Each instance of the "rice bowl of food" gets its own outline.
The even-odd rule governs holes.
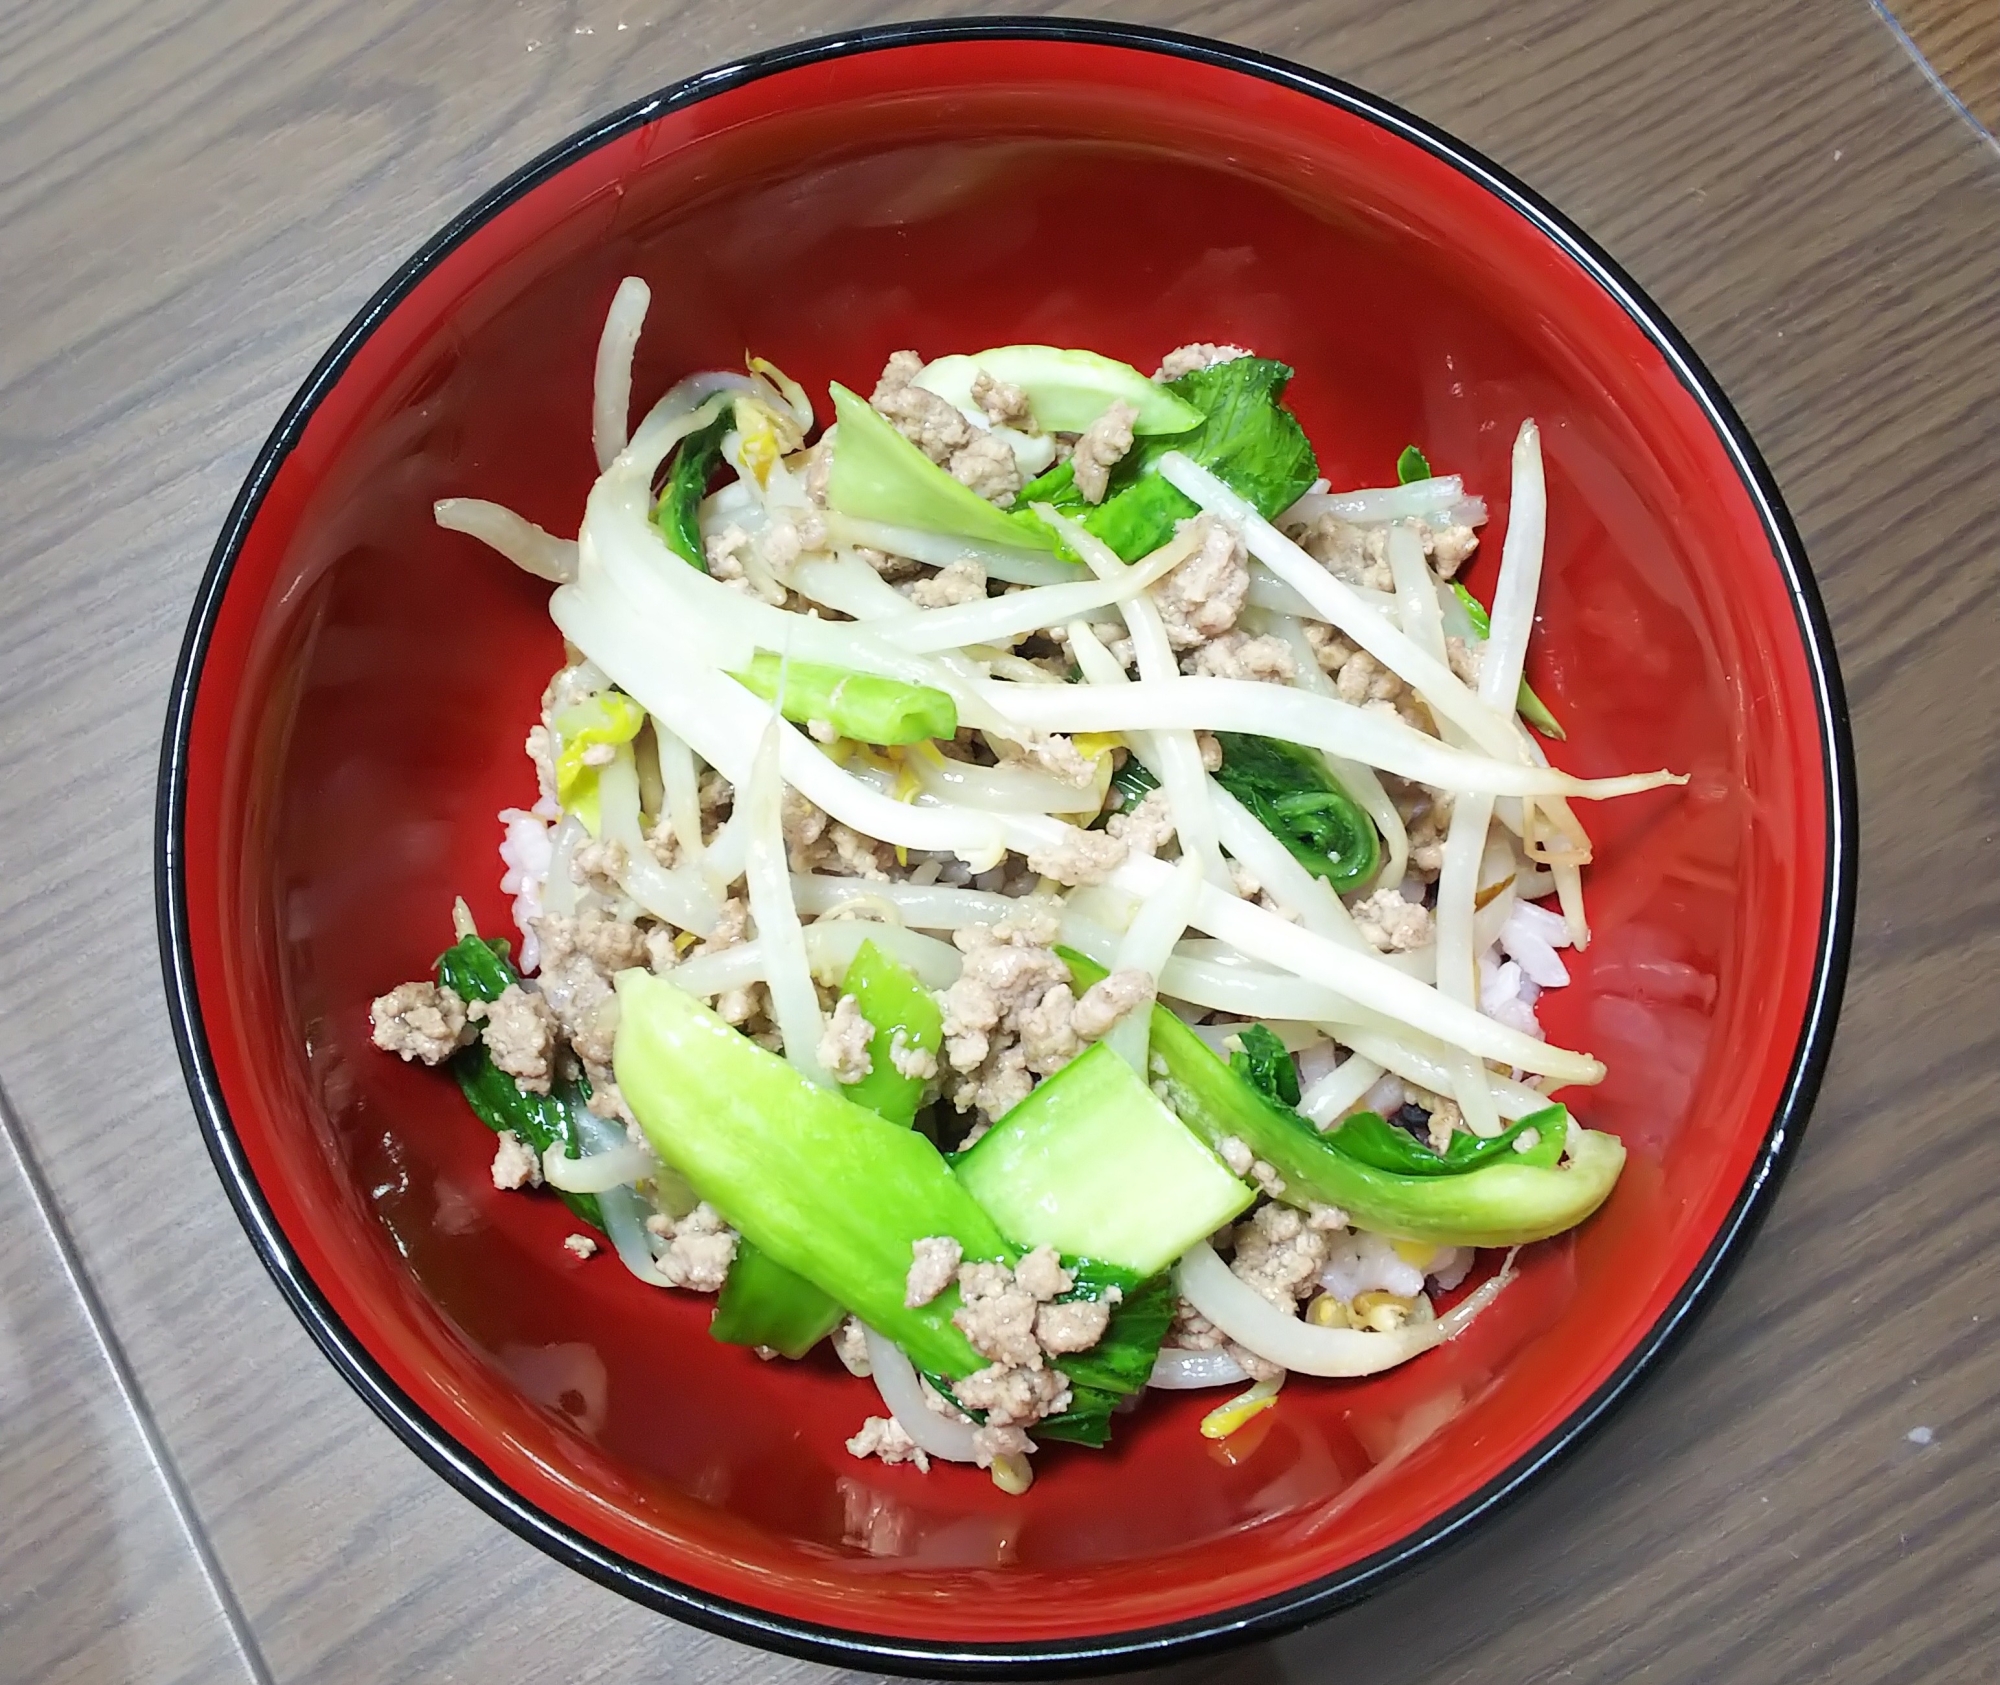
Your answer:
[[[1206,44],[1098,26],[932,25],[793,50],[674,89],[560,148],[451,225],[357,321],[280,426],[220,545],[183,660],[163,786],[162,929],[182,1045],[212,1151],[260,1249],[328,1354],[421,1455],[544,1549],[656,1606],[779,1648],[919,1670],[1017,1671],[1152,1660],[1311,1618],[1462,1529],[1590,1427],[1656,1356],[1742,1243],[1811,1098],[1844,959],[1850,773],[1825,632],[1782,511],[1740,429],[1671,331],[1576,234],[1461,148],[1337,84]],[[1130,208],[1115,235],[1070,190],[1086,177]]]

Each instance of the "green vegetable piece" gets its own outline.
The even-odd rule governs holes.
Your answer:
[[[912,1124],[926,1084],[923,1079],[904,1076],[893,1063],[892,1048],[899,1031],[905,1048],[936,1053],[942,1043],[942,1013],[936,1001],[908,969],[882,952],[872,941],[862,944],[843,981],[843,993],[853,996],[873,1028],[870,1074],[843,1089],[848,1099],[905,1128]],[[748,1241],[741,1241],[718,1302],[710,1334],[727,1343],[771,1347],[796,1358],[839,1324],[845,1310],[819,1288],[766,1256]]]
[[[1231,1054],[1228,1062],[1231,1068],[1269,1099],[1288,1107],[1296,1107],[1302,1098],[1296,1065],[1280,1038],[1264,1024],[1253,1024],[1239,1033],[1240,1050]]]
[[[1325,1138],[1330,1146],[1363,1163],[1401,1174],[1437,1176],[1461,1174],[1491,1163],[1529,1164],[1551,1169],[1559,1162],[1567,1139],[1569,1116],[1565,1107],[1557,1103],[1523,1118],[1489,1139],[1463,1131],[1455,1132],[1443,1156],[1403,1128],[1370,1111],[1352,1114]],[[1534,1145],[1518,1150],[1514,1143],[1529,1130],[1537,1132]]]
[[[855,998],[858,1008],[874,1030],[869,1045],[870,1073],[843,1089],[849,1099],[902,1126],[912,1125],[926,1085],[923,1078],[903,1075],[891,1056],[899,1037],[905,1052],[937,1055],[941,1047],[943,1015],[936,999],[909,969],[883,952],[872,941],[863,941],[843,980],[842,992]]]
[[[1335,779],[1318,753],[1288,742],[1234,733],[1217,733],[1225,757],[1216,781],[1248,809],[1306,869],[1343,893],[1367,882],[1381,867],[1381,841],[1373,820]]]
[[[902,745],[955,735],[958,719],[952,697],[940,690],[834,666],[789,660],[769,652],[758,652],[749,669],[731,675],[766,702],[777,699],[782,671],[784,694],[778,705],[784,717],[797,723],[824,721],[839,737],[880,745]]]
[[[1523,677],[1517,692],[1517,711],[1523,720],[1542,735],[1556,741],[1566,741],[1565,730]],[[1452,590],[1465,610],[1477,637],[1484,641],[1490,634],[1490,617],[1487,611],[1461,582],[1452,581]]]
[[[994,380],[1018,385],[1028,398],[1037,426],[1048,432],[1083,432],[1115,401],[1124,401],[1138,412],[1133,431],[1140,435],[1183,433],[1203,421],[1203,413],[1167,386],[1150,379],[1131,366],[1087,350],[1069,350],[1040,345],[1009,345],[967,355],[945,356],[927,364],[915,383],[962,409],[976,409],[971,392],[976,375],[983,371]]]
[[[633,741],[646,722],[646,710],[631,697],[615,690],[594,694],[564,710],[554,721],[556,734],[555,775],[558,801],[595,835],[599,828],[599,767],[585,759],[585,751],[598,746],[615,747]]]
[[[798,1359],[838,1326],[846,1314],[841,1306],[819,1288],[782,1265],[747,1240],[741,1239],[720,1293],[710,1327],[712,1337],[725,1343],[774,1349],[789,1358]]]
[[[956,1238],[967,1259],[1013,1262],[1016,1251],[926,1138],[810,1082],[669,982],[634,968],[616,978],[621,1009],[613,1062],[619,1086],[655,1150],[762,1253],[815,1286],[903,1348],[921,1370],[961,1378],[986,1363],[950,1321],[958,1300],[955,1287],[921,1308],[903,1304],[915,1241],[932,1235]]]
[[[681,442],[655,512],[656,522],[671,548],[697,569],[708,571],[698,521],[698,509],[720,460],[722,440],[734,424],[733,408],[727,408],[713,421]]]
[[[1177,1293],[1170,1270],[1144,1278],[1094,1260],[1065,1260],[1075,1277],[1075,1286],[1061,1300],[1098,1299],[1114,1286],[1122,1295],[1098,1344],[1087,1351],[1059,1356],[1052,1361],[1072,1382],[1071,1408],[1034,1426],[1035,1436],[1101,1447],[1110,1437],[1112,1411],[1120,1399],[1145,1387],[1175,1310]]]
[[[1158,459],[1169,450],[1178,450],[1212,472],[1269,518],[1297,499],[1317,478],[1317,462],[1301,426],[1280,400],[1293,371],[1282,363],[1260,358],[1241,358],[1192,372],[1166,386],[1203,414],[1201,426],[1178,436],[1143,438],[1113,471],[1104,501],[1093,507],[1081,497],[1068,462],[1047,471],[1017,495],[1012,525],[1053,546],[1054,536],[1029,506],[1045,501],[1075,519],[1126,561],[1137,560],[1171,539],[1176,523],[1199,512],[1197,505],[1157,475]]]
[[[1062,1253],[1100,1259],[1149,1276],[1246,1208],[1255,1195],[1208,1149],[1189,1135],[1117,1053],[1101,1042],[1045,1080],[953,1162],[960,1181],[985,1210],[1023,1246],[1051,1245]]]
[[[1118,811],[1129,812],[1138,806],[1151,791],[1160,788],[1160,782],[1136,756],[1128,753],[1123,765],[1115,769],[1110,780],[1110,788],[1118,793],[1121,799]]]
[[[1396,467],[1398,485],[1405,485],[1433,478],[1432,470],[1425,455],[1415,444],[1404,447],[1397,460]]]
[[[1397,1238],[1447,1245],[1494,1246],[1525,1244],[1574,1228],[1606,1200],[1625,1162],[1625,1147],[1616,1137],[1579,1128],[1568,1133],[1566,1167],[1549,1168],[1521,1162],[1489,1164],[1457,1175],[1404,1175],[1382,1169],[1343,1153],[1299,1113],[1272,1103],[1208,1049],[1193,1030],[1164,1008],[1155,1007],[1150,1051],[1163,1080],[1167,1103],[1192,1132],[1212,1146],[1233,1136],[1274,1169],[1285,1185],[1279,1198],[1302,1208],[1324,1203],[1344,1209],[1361,1227]],[[1105,968],[1067,949],[1060,949],[1079,992],[1105,975]]]
[[[1016,548],[1054,549],[1054,537],[1044,526],[1024,527],[933,463],[855,393],[836,383],[830,387],[838,423],[827,487],[828,507],[850,516]]]
[[[511,1131],[541,1156],[558,1143],[568,1158],[582,1157],[577,1114],[586,1108],[584,1092],[575,1084],[562,1084],[546,1095],[523,1090],[513,1077],[494,1066],[483,1043],[477,1040],[452,1056],[451,1069],[473,1113],[494,1133]],[[436,978],[466,1000],[494,1001],[520,978],[508,959],[508,943],[468,934],[437,958]],[[601,1230],[604,1226],[596,1196],[558,1191],[559,1197],[581,1220]]]

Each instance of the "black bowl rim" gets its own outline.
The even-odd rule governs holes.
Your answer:
[[[591,125],[537,157],[453,218],[369,300],[314,368],[267,440],[227,518],[198,592],[173,680],[159,776],[156,816],[156,910],[170,1016],[198,1122],[226,1191],[257,1252],[310,1334],[346,1380],[421,1459],[490,1515],[558,1560],[644,1605],[736,1640],[823,1663],[965,1678],[1043,1678],[1160,1664],[1287,1632],[1354,1602],[1463,1537],[1579,1445],[1661,1360],[1741,1258],[1795,1154],[1829,1056],[1851,947],[1856,887],[1857,799],[1851,732],[1828,619],[1776,481],[1720,386],[1664,314],[1588,236],[1522,182],[1439,129],[1341,80],[1249,49],[1173,31],[1116,22],[1002,17],[881,25],[788,45],[688,77]],[[915,45],[983,40],[1108,45],[1191,60],[1260,78],[1335,105],[1417,145],[1497,196],[1597,281],[1657,347],[1725,445],[1755,506],[1790,595],[1815,690],[1826,770],[1827,874],[1811,988],[1797,1049],[1769,1129],[1739,1196],[1685,1285],[1602,1386],[1555,1429],[1479,1492],[1374,1556],[1262,1600],[1168,1624],[1065,1639],[981,1644],[877,1635],[782,1616],[677,1582],[607,1549],[522,1499],[425,1413],[381,1369],[311,1281],[256,1184],[222,1098],[196,995],[185,892],[183,839],[189,731],[207,647],[237,555],[276,473],[361,344],[439,259],[525,192],[597,148],[673,109],[810,62]]]

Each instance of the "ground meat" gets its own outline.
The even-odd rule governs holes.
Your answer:
[[[1039,1303],[1045,1303],[1071,1291],[1074,1285],[1073,1275],[1061,1266],[1059,1255],[1052,1246],[1044,1245],[1033,1249],[1023,1256],[1013,1269],[1014,1283]]]
[[[1233,628],[1244,606],[1250,576],[1246,554],[1238,534],[1211,516],[1205,515],[1193,519],[1201,534],[1200,547],[1150,590],[1171,644],[1176,650],[1193,649]]]
[[[491,1168],[491,1181],[497,1190],[516,1190],[526,1186],[539,1186],[542,1180],[539,1155],[513,1131],[500,1131]]]
[[[1124,861],[1128,852],[1127,845],[1119,838],[1102,831],[1087,831],[1065,825],[1062,840],[1049,849],[1030,852],[1027,864],[1039,875],[1050,877],[1065,885],[1079,886],[1103,883]]]
[[[693,951],[697,956],[721,952],[741,944],[747,939],[750,923],[748,902],[742,897],[730,897],[724,901],[711,932]]]
[[[1308,620],[1303,623],[1306,638],[1322,671],[1332,677],[1356,652],[1356,647],[1334,628],[1321,622]]]
[[[546,1095],[550,1090],[550,1062],[553,1049],[554,1025],[552,1015],[539,993],[529,992],[511,983],[494,1002],[474,1001],[467,1007],[468,1019],[482,1023],[481,1037],[494,1066],[508,1075],[525,1091]]]
[[[860,1378],[868,1378],[872,1373],[872,1365],[868,1355],[866,1337],[858,1319],[849,1315],[831,1335],[831,1344],[842,1365],[852,1374]]]
[[[1250,351],[1232,345],[1195,342],[1178,348],[1167,354],[1153,378],[1157,381],[1164,382],[1175,380],[1191,372],[1254,354]]]
[[[1190,1350],[1216,1350],[1224,1344],[1224,1335],[1184,1298],[1179,1297],[1164,1345]]]
[[[1084,1041],[1095,1041],[1107,1034],[1118,1021],[1134,1010],[1150,1005],[1156,994],[1155,980],[1146,972],[1134,969],[1122,969],[1112,972],[1088,989],[1076,1004],[1071,1022],[1075,1035]]]
[[[1127,812],[1113,814],[1106,822],[1105,833],[1125,843],[1130,855],[1152,857],[1175,833],[1171,805],[1164,789],[1148,791],[1138,805]]]
[[[671,1225],[671,1242],[657,1264],[662,1274],[676,1285],[702,1292],[719,1292],[736,1253],[738,1236],[711,1206],[702,1201],[691,1213]]]
[[[1196,741],[1204,771],[1211,773],[1218,771],[1223,764],[1224,756],[1220,741],[1214,734],[1197,730]]]
[[[978,1353],[992,1360],[996,1367],[1038,1365],[1041,1351],[1034,1338],[1034,1320],[1037,1302],[1031,1293],[1017,1285],[1012,1272],[1002,1263],[970,1263],[961,1265],[958,1274],[962,1303],[951,1319]],[[986,1405],[956,1389],[967,1408],[983,1409]]]
[[[938,1063],[934,1052],[919,1045],[912,1045],[907,1041],[905,1029],[899,1025],[892,1030],[889,1053],[891,1064],[899,1074],[909,1079],[928,1082],[938,1075]]]
[[[946,1061],[953,1075],[946,1088],[957,1111],[978,1110],[997,1117],[1031,1091],[1034,1076],[1057,1069],[1080,1049],[1070,1028],[1069,968],[1050,950],[1057,931],[1055,919],[1039,911],[1025,910],[994,926],[972,925],[954,933],[954,941],[967,956],[960,978],[942,995]]]
[[[972,401],[986,416],[992,425],[1009,427],[1022,432],[1035,432],[1036,426],[1028,397],[1024,390],[1014,383],[996,380],[981,369],[975,374],[971,388]]]
[[[1082,1052],[1082,1042],[1075,1030],[1073,1021],[1077,1003],[1068,983],[1057,983],[1048,989],[1037,1003],[1018,1015],[1020,1050],[1027,1070],[1045,1074],[1061,1068]]]
[[[1387,557],[1386,529],[1379,527],[1361,528],[1330,514],[1323,514],[1289,533],[1302,548],[1337,577],[1352,585],[1386,592],[1394,589],[1394,574]]]
[[[857,1458],[877,1457],[885,1464],[913,1463],[921,1472],[928,1472],[930,1464],[929,1456],[894,1418],[869,1416],[857,1434],[846,1441],[846,1449]]]
[[[1432,915],[1427,908],[1404,897],[1398,888],[1388,887],[1377,890],[1354,906],[1352,910],[1358,930],[1376,949],[1386,952],[1406,952],[1429,945],[1433,940]]]
[[[616,839],[594,839],[577,847],[571,858],[569,869],[572,881],[583,889],[614,890],[628,868],[629,860],[624,844]]]
[[[1289,643],[1274,635],[1251,636],[1240,631],[1230,631],[1201,646],[1183,660],[1183,670],[1191,674],[1274,683],[1289,683],[1297,674],[1297,662]]]
[[[1098,1343],[1107,1328],[1113,1306],[1109,1301],[1078,1300],[1057,1304],[1044,1304],[1035,1314],[1035,1334],[1044,1351],[1053,1354],[1073,1353],[1089,1349]]]
[[[808,451],[805,458],[803,480],[805,494],[812,506],[824,509],[832,462],[831,440],[823,438]]]
[[[1479,680],[1483,648],[1455,636],[1446,638],[1446,652],[1449,667],[1455,676],[1468,687],[1476,687]]]
[[[1121,400],[1115,400],[1088,427],[1077,440],[1070,460],[1077,488],[1089,503],[1101,503],[1107,491],[1110,472],[1132,448],[1134,441],[1133,425],[1137,418],[1137,409]]]
[[[575,916],[544,914],[535,922],[544,970],[573,954],[581,954],[608,977],[620,970],[646,963],[649,957],[649,938],[632,922],[607,917],[591,908]]]
[[[539,794],[542,799],[552,804],[557,800],[554,767],[554,738],[547,726],[538,723],[530,728],[526,736],[524,748],[536,771]]]
[[[997,1459],[1006,1456],[1020,1457],[1030,1453],[1036,1448],[1024,1429],[1016,1427],[1001,1427],[987,1425],[975,1429],[972,1439],[975,1462],[980,1468],[990,1468]]]
[[[1076,748],[1071,737],[1060,734],[1029,732],[1019,743],[998,738],[997,753],[1003,762],[1023,761],[1081,790],[1092,788],[1097,775],[1097,762]]]
[[[1460,524],[1432,530],[1419,523],[1419,528],[1425,535],[1425,549],[1439,578],[1450,581],[1476,550],[1479,542],[1478,535],[1472,527]]]
[[[1339,668],[1336,677],[1336,688],[1342,701],[1358,706],[1371,701],[1393,701],[1405,688],[1401,680],[1364,651],[1356,651]]]
[[[429,1066],[441,1062],[470,1040],[465,1001],[450,987],[416,980],[400,985],[371,1003],[372,1040],[377,1047],[397,1054],[406,1061],[416,1059]]]
[[[1004,1427],[1027,1425],[1068,1408],[1071,1387],[1062,1372],[1043,1365],[1037,1348],[1031,1361],[1017,1366],[998,1361],[953,1384],[953,1393],[968,1410],[984,1412],[987,1426]],[[1032,1329],[1026,1335],[1027,1346],[1034,1348]]]
[[[974,429],[952,404],[912,383],[925,364],[915,351],[903,350],[891,355],[871,399],[872,406],[904,436],[934,462],[942,466],[974,437]]]
[[[1256,1157],[1250,1147],[1238,1137],[1226,1136],[1217,1143],[1217,1151],[1233,1174],[1254,1183],[1266,1194],[1274,1197],[1284,1192],[1285,1184],[1272,1165]]]
[[[585,953],[569,951],[543,966],[540,976],[542,996],[562,1032],[586,1066],[609,1067],[617,1024],[617,999],[603,973]]]
[[[1427,1132],[1428,1143],[1433,1151],[1441,1155],[1447,1151],[1453,1134],[1466,1127],[1460,1107],[1452,1100],[1433,1096]]]
[[[1407,816],[1411,869],[1424,878],[1434,878],[1441,870],[1453,806],[1453,794],[1448,791],[1428,791]]]
[[[1004,441],[982,432],[951,453],[948,466],[953,477],[987,501],[1004,508],[1012,504],[1023,483],[1018,462],[1011,448]]]
[[[562,1244],[567,1251],[580,1260],[594,1256],[598,1250],[598,1244],[592,1237],[579,1233],[573,1233],[565,1238]]]
[[[873,1067],[869,1049],[875,1027],[863,1016],[854,995],[842,995],[827,1022],[817,1049],[820,1062],[839,1083],[846,1085],[858,1082],[871,1073]]]
[[[915,580],[908,589],[909,600],[924,608],[938,608],[984,600],[987,578],[984,567],[976,561],[959,561],[947,565],[935,574]]]
[[[1305,1214],[1290,1206],[1273,1202],[1261,1206],[1235,1230],[1235,1253],[1230,1265],[1231,1271],[1279,1309],[1295,1313],[1297,1300],[1311,1293],[1332,1249],[1334,1234],[1310,1224]]]
[[[913,1243],[913,1259],[906,1276],[905,1304],[907,1308],[916,1308],[930,1303],[950,1285],[955,1278],[962,1260],[962,1249],[958,1240],[948,1237],[922,1237]]]

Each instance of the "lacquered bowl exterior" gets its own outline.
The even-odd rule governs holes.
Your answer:
[[[680,87],[559,149],[453,224],[362,315],[299,396],[244,491],[198,605],[169,727],[162,801],[162,937],[183,1050],[212,1151],[255,1241],[318,1340],[374,1406],[459,1487],[556,1555],[661,1608],[775,1646],[926,1671],[1033,1670],[1137,1660],[1292,1623],[1337,1604],[1464,1525],[1583,1433],[1653,1357],[1742,1241],[1802,1122],[1831,1030],[1851,908],[1851,778],[1829,642],[1788,521],[1733,415],[1652,308],[1548,211],[1462,149],[1344,88],[1222,48],[1092,25],[926,26],[796,49]],[[1544,1013],[1552,1037],[1605,1056],[1613,1073],[1577,1110],[1626,1141],[1631,1162],[1610,1206],[1582,1232],[1532,1250],[1521,1280],[1463,1340],[1369,1383],[1302,1383],[1225,1449],[1194,1433],[1204,1399],[1154,1399],[1105,1454],[1057,1450],[1018,1502],[964,1472],[886,1469],[843,1452],[874,1396],[826,1359],[773,1365],[704,1337],[708,1301],[658,1293],[562,1250],[563,1208],[490,1189],[490,1145],[447,1081],[369,1049],[366,1002],[444,946],[453,894],[501,930],[495,810],[533,796],[521,740],[560,648],[538,585],[429,519],[436,496],[490,496],[567,533],[590,482],[590,364],[605,303],[628,271],[655,288],[634,387],[643,401],[686,370],[768,355],[811,388],[868,382],[888,352],[1036,340],[1088,345],[1141,364],[1192,338],[1242,342],[1299,369],[1291,395],[1335,485],[1378,483],[1409,440],[1485,494],[1503,531],[1509,440],[1524,413],[1543,425],[1552,517],[1534,683],[1572,730],[1558,761],[1582,773],[1673,765],[1690,786],[1594,809],[1593,946]]]

